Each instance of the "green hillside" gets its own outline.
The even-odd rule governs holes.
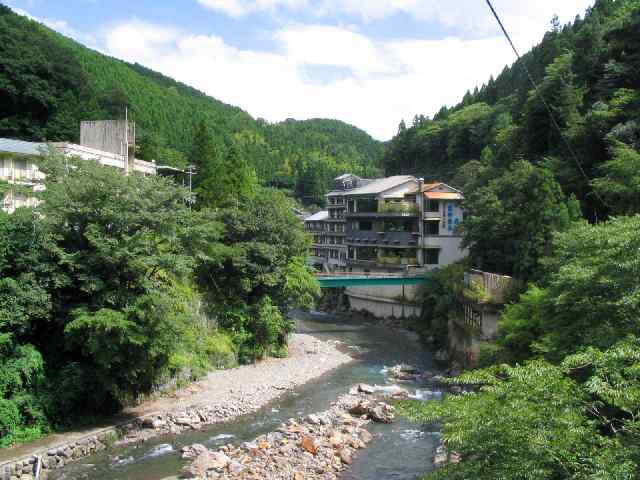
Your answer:
[[[574,193],[591,219],[601,218],[617,208],[619,194],[603,191],[604,185],[596,179],[603,177],[607,164],[626,152],[640,147],[640,127],[637,121],[640,110],[639,77],[640,45],[640,3],[635,0],[598,0],[585,16],[564,27],[554,21],[542,42],[494,79],[472,92],[468,91],[460,104],[452,108],[443,107],[433,119],[418,115],[411,126],[400,125],[399,132],[391,143],[384,162],[387,173],[417,173],[432,179],[442,179],[469,188],[467,180],[478,179],[478,169],[489,168],[492,172],[485,178],[495,178],[516,160],[524,158],[537,165],[544,165],[551,170],[566,194]],[[551,121],[542,98],[547,101],[562,131],[561,135]],[[525,64],[540,87],[538,94],[533,90]]]
[[[241,109],[221,102],[193,88],[137,64],[132,64],[103,55],[59,34],[36,22],[15,14],[7,7],[0,5],[0,109],[0,136],[29,140],[78,141],[79,121],[122,117],[125,105],[129,107],[131,116],[137,123],[141,157],[176,164],[184,163],[191,151],[196,126],[205,121],[220,150],[225,150],[229,140],[233,139],[241,152],[258,173],[260,180],[266,183],[296,190],[299,195],[317,203],[323,199],[315,192],[304,192],[304,172],[314,171],[324,192],[329,185],[330,177],[347,170],[362,174],[375,174],[383,152],[382,144],[357,128],[335,120],[286,121],[278,124],[257,121]]]

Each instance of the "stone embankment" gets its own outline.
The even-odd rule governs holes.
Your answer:
[[[139,443],[160,435],[170,434],[177,435],[189,430],[196,430],[210,425],[229,421],[239,416],[254,412],[283,394],[339,366],[352,361],[351,357],[339,351],[336,342],[322,342],[309,335],[294,334],[290,340],[289,357],[282,359],[270,359],[255,365],[247,365],[232,369],[212,372],[207,378],[175,394],[174,398],[164,397],[124,412],[136,418],[128,422],[104,429],[87,436],[37,449],[0,464],[0,480],[46,480],[49,472],[62,468],[68,463],[91,455],[113,445],[118,446]]]
[[[394,419],[394,408],[375,395],[376,387],[359,385],[333,403],[329,410],[300,419],[290,419],[275,431],[259,437],[252,442],[245,443],[240,446],[226,445],[215,451],[209,450],[203,445],[197,444],[183,448],[182,457],[193,460],[184,469],[180,478],[200,479],[285,480],[336,480],[343,471],[348,469],[359,450],[364,449],[373,437],[365,427],[371,422],[391,423]],[[409,393],[401,388],[394,395],[404,397]]]

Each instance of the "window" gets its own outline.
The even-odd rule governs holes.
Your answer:
[[[439,261],[440,249],[425,249],[425,264],[428,265],[439,265]]]
[[[426,235],[439,235],[439,221],[427,221],[429,222],[425,222],[425,231]]]
[[[359,230],[362,231],[372,231],[373,229],[373,223],[370,221],[360,221],[359,224]]]
[[[438,200],[434,200],[428,199],[426,203],[426,211],[429,212],[439,212],[439,202]]]

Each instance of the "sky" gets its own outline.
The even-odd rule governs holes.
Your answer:
[[[491,75],[497,76],[515,57],[484,0],[1,0],[20,13],[31,16],[52,28],[106,54],[132,62],[137,62],[199,89],[223,102],[241,107],[255,117],[274,122],[286,119],[335,118],[360,127],[379,140],[388,140],[395,134],[401,119],[410,123],[416,114],[433,115],[441,106],[457,104],[466,91],[486,82]],[[524,53],[542,39],[554,15],[558,15],[562,24],[571,21],[593,4],[593,0],[492,0],[519,50]]]

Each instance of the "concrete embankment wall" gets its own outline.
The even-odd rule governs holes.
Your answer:
[[[503,307],[494,305],[471,303],[466,303],[461,305],[459,310],[450,314],[448,326],[448,352],[450,358],[465,368],[472,368],[477,366],[482,344],[494,341],[498,333],[499,323]]]
[[[414,303],[418,292],[419,286],[413,285],[399,286],[369,287],[351,287],[347,288],[345,293],[348,297],[350,304],[351,310],[357,312],[364,312],[381,319],[396,318],[410,318],[419,317],[421,313],[421,307]]]
[[[46,480],[50,471],[62,468],[70,462],[90,455],[105,449],[121,435],[120,427],[109,427],[92,433],[80,438],[48,448],[34,454],[2,463],[0,463],[0,480]]]

